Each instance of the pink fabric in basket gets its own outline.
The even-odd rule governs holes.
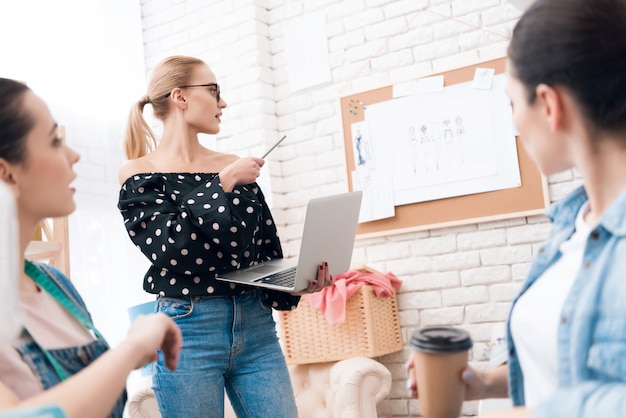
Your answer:
[[[377,297],[390,297],[394,295],[394,290],[400,289],[402,282],[399,278],[392,273],[378,273],[361,270],[352,270],[334,277],[335,284],[325,288],[319,292],[303,295],[303,296],[311,306],[321,311],[328,322],[332,325],[337,326],[345,322],[346,305],[349,298],[357,292],[362,285],[371,285]]]

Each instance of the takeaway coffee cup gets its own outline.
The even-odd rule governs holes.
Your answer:
[[[414,364],[413,371],[418,390],[418,397],[422,414],[427,418],[456,418],[460,416],[465,394],[465,386],[461,379],[461,375],[468,362],[468,351],[472,346],[472,342],[468,333],[461,329],[449,327],[428,327],[419,329],[414,332],[410,342]]]

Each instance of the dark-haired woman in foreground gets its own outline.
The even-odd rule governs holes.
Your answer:
[[[18,223],[20,261],[25,267],[19,276],[20,306],[24,327],[23,332],[9,345],[0,345],[0,413],[13,409],[50,405],[58,405],[69,418],[121,417],[126,400],[125,385],[130,372],[156,359],[158,349],[162,350],[165,362],[170,369],[175,369],[182,344],[181,332],[173,321],[163,314],[143,316],[137,319],[129,331],[127,338],[111,350],[91,321],[90,314],[70,280],[54,267],[25,260],[25,250],[39,222],[45,218],[66,216],[75,210],[73,181],[76,177],[73,167],[80,157],[58,136],[58,127],[45,102],[23,83],[0,77],[0,180],[15,194]],[[0,276],[0,280],[14,279]]]

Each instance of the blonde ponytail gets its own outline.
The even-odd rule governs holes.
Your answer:
[[[143,111],[146,104],[150,103],[148,96],[144,96],[141,100],[134,104],[131,108],[124,137],[124,150],[126,158],[130,160],[142,157],[156,148],[156,139],[154,133],[145,120],[143,116]]]
[[[144,108],[146,104],[151,104],[154,116],[163,122],[169,111],[169,93],[176,87],[187,85],[191,79],[194,69],[201,65],[206,65],[203,61],[197,58],[185,56],[172,56],[165,59],[154,67],[148,89],[148,94],[131,107],[124,138],[124,151],[127,159],[135,159],[146,155],[156,149],[157,143],[154,133],[143,117]]]

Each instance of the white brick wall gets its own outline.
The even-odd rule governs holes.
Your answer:
[[[287,256],[297,253],[305,203],[311,198],[347,190],[347,183],[341,121],[338,104],[340,96],[504,56],[508,38],[519,14],[506,0],[246,0],[232,1],[168,0],[142,0],[145,58],[148,70],[164,56],[176,53],[192,54],[204,59],[212,68],[223,87],[223,95],[229,106],[224,113],[222,132],[217,136],[220,150],[246,155],[259,152],[285,133],[289,138],[270,157],[274,211]],[[398,297],[403,336],[407,342],[413,330],[426,325],[459,325],[471,332],[475,342],[472,360],[478,367],[487,367],[482,354],[494,326],[506,320],[511,300],[519,288],[528,268],[535,248],[547,235],[550,226],[542,215],[357,240],[353,260],[355,265],[366,263],[376,269],[394,272],[404,283]],[[283,34],[286,22],[313,12],[323,12],[326,20],[332,81],[293,93],[289,88]],[[419,414],[419,404],[406,396],[406,350],[379,359],[393,372],[393,387],[390,396],[379,407],[380,417],[402,417]],[[550,178],[550,199],[558,199],[580,182],[575,173],[567,172]],[[476,403],[465,403],[464,414],[476,413]]]

